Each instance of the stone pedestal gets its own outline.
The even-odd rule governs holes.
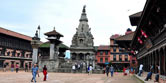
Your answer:
[[[59,64],[59,60],[40,60],[39,63],[39,69],[41,72],[45,64],[47,66],[47,70],[50,72],[56,72],[58,68]]]

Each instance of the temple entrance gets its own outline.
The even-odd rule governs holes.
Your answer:
[[[24,61],[21,60],[20,63],[21,61],[20,65],[20,68],[24,68]]]
[[[0,60],[0,68],[4,67],[3,66],[3,64],[4,60]]]

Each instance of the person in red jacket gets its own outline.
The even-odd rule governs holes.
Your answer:
[[[43,70],[44,77],[43,81],[46,81],[47,72],[47,68],[46,65],[44,65]]]
[[[127,75],[125,66],[123,69],[123,72],[124,76]]]

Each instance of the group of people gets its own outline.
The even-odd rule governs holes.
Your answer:
[[[81,71],[83,67],[83,64],[81,64],[75,63],[72,67],[73,74],[74,73],[77,71]]]
[[[147,80],[152,79],[152,76],[153,72],[152,71],[154,70],[154,66],[153,65],[150,65],[150,67],[149,72],[148,72],[146,77],[145,80],[145,81],[149,81]],[[157,70],[157,72],[155,76],[155,81],[153,82],[159,82],[159,79],[160,67],[161,66],[157,65],[155,66]],[[140,64],[139,69],[139,71],[138,76],[142,76],[143,70],[143,64]]]
[[[109,68],[108,64],[105,69],[105,72],[108,78],[109,73],[110,71],[111,77],[113,77],[114,71],[114,67],[111,65]]]
[[[133,72],[133,68],[125,67],[123,69],[123,75],[125,76]]]
[[[32,77],[31,82],[34,82],[32,81],[36,82],[36,76],[37,74],[39,78],[39,70],[37,64],[34,64],[32,68]],[[44,76],[43,81],[47,81],[45,80],[49,78],[48,77],[47,69],[46,65],[44,65],[43,70],[43,74]]]
[[[11,67],[11,72],[13,72],[15,68],[16,72],[17,73],[18,73],[20,66],[19,68],[19,64],[13,65],[15,64],[11,64],[10,69]],[[5,64],[3,66],[3,72],[6,72],[7,68],[7,66],[9,65]],[[28,72],[28,66],[29,65],[25,64],[25,72]]]

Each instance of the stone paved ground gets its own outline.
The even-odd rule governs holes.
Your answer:
[[[114,75],[114,77],[106,77],[106,75],[102,74],[94,74],[90,75],[86,74],[81,74],[65,73],[49,73],[48,80],[45,82],[43,82],[43,75],[44,74],[40,73],[40,77],[37,77],[37,83],[139,83],[139,81],[135,79],[132,75],[128,76],[123,76],[122,73],[117,73],[119,74]],[[0,83],[30,83],[31,77],[32,79],[32,75],[29,71],[28,73],[26,72],[20,71],[22,72],[17,73],[13,72],[0,72]]]

